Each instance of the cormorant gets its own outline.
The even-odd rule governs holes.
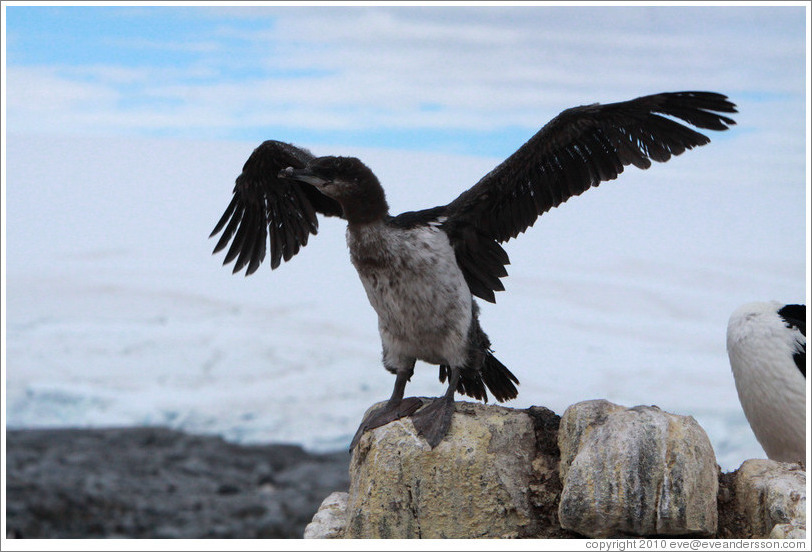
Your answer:
[[[770,459],[783,462],[798,462],[806,460],[806,339],[805,335],[806,307],[801,304],[783,304],[777,301],[747,303],[731,314],[727,330],[727,349],[739,399],[746,417],[757,439]]]
[[[371,170],[355,157],[317,157],[305,150],[280,141],[266,141],[254,150],[236,180],[232,200],[210,236],[223,232],[213,251],[217,253],[231,243],[223,264],[236,261],[233,272],[253,273],[264,260],[269,241],[271,269],[292,258],[318,229],[318,214],[345,218],[350,256],[378,318],[385,368],[397,376],[392,395],[384,407],[366,416],[353,440],[351,449],[365,431],[410,414],[419,433],[425,437],[432,448],[447,434],[453,412],[455,391],[487,402],[487,388],[499,402],[517,397],[518,380],[492,353],[490,341],[480,326],[474,296],[495,303],[494,291],[502,291],[508,256],[500,244],[532,227],[538,216],[605,180],[615,179],[629,163],[643,169],[711,141],[706,136],[669,117],[679,119],[698,128],[723,131],[736,122],[720,113],[736,113],[735,105],[723,95],[710,92],[675,92],[645,96],[625,102],[579,106],[563,111],[497,167],[447,205],[390,216],[382,186]],[[445,395],[419,410],[421,400],[402,396],[418,359],[439,366],[440,381],[450,380]]]

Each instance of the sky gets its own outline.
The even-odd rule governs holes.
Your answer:
[[[557,112],[577,104],[617,101],[666,90],[706,89],[724,92],[738,102],[749,101],[778,109],[804,94],[805,8],[799,7],[634,6],[626,7],[523,6],[519,7],[409,6],[282,7],[278,6],[17,6],[6,2],[7,88],[7,132],[140,136],[259,141],[272,136],[303,144],[339,144],[506,157]]]
[[[318,238],[280,270],[239,279],[212,257],[208,234],[227,203],[235,177],[253,147],[266,138],[293,142],[319,153],[360,155],[381,178],[394,213],[446,203],[512,152],[561,110],[576,105],[624,100],[660,91],[709,90],[726,94],[738,105],[737,125],[725,133],[709,133],[713,143],[646,171],[633,171],[546,214],[534,228],[506,246],[513,262],[497,305],[483,305],[483,323],[503,363],[522,372],[521,405],[548,404],[558,413],[587,392],[626,404],[658,404],[698,416],[719,448],[748,428],[738,407],[724,348],[724,326],[732,309],[751,300],[805,301],[808,277],[808,10],[799,4],[756,6],[459,6],[146,6],[24,6],[4,1],[3,228],[8,339],[2,339],[19,423],[102,420],[166,422],[244,436],[246,420],[268,409],[254,436],[296,436],[303,428],[279,417],[285,414],[303,424],[318,418],[322,446],[340,446],[368,404],[387,397],[393,382],[381,368],[375,318],[348,260],[340,221],[323,220]],[[321,412],[311,413],[287,368],[300,368],[302,381],[320,383]],[[428,395],[439,393],[435,369],[416,372],[413,385]],[[317,351],[290,351],[293,338],[318,344]],[[740,449],[730,445],[725,466],[741,461]],[[215,396],[224,418],[212,422]],[[357,369],[359,363],[374,365],[371,375]]]

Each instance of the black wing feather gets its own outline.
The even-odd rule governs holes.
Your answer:
[[[788,304],[781,308],[778,313],[784,321],[787,327],[797,329],[805,339],[806,338],[806,306],[802,304]],[[804,377],[806,377],[806,343],[804,338],[803,342],[798,342],[796,351],[793,355],[794,362]]]
[[[479,250],[484,250],[486,241],[503,242],[515,237],[534,224],[538,216],[604,181],[615,179],[629,164],[645,170],[653,161],[662,162],[710,141],[708,137],[671,118],[675,118],[702,129],[725,130],[736,122],[722,113],[737,113],[736,106],[721,94],[709,92],[677,92],[645,96],[629,101],[602,105],[595,104],[567,109],[551,121],[506,160],[444,208],[448,218],[444,226],[452,240],[459,263],[475,295],[491,302],[498,287],[493,285],[493,277],[503,277],[493,272],[483,279]],[[467,226],[477,229],[477,248],[461,239]]]
[[[317,213],[327,216],[342,216],[341,207],[336,201],[322,194],[315,188],[307,184],[278,178],[278,173],[288,167],[303,168],[314,156],[309,152],[286,143],[275,141],[266,141],[254,150],[236,180],[232,199],[209,237],[222,233],[212,253],[218,253],[231,243],[224,260],[224,265],[236,260],[233,270],[234,274],[245,268],[247,276],[256,271],[265,258],[270,242],[271,268],[275,270],[283,261],[289,261],[307,242],[310,234],[316,234],[318,230]]]
[[[264,228],[262,232],[246,231],[242,239],[238,242],[237,238],[234,239],[233,246],[239,244],[239,252],[233,270],[233,274],[239,271],[245,266],[256,256],[257,252],[256,243],[258,240],[264,243]],[[261,222],[257,220],[257,215],[254,209],[246,214],[246,218],[245,223],[241,225],[238,235],[243,231],[243,228],[252,228],[261,227]]]

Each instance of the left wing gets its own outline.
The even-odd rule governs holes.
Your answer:
[[[641,169],[649,168],[651,161],[664,162],[688,149],[711,142],[708,137],[664,115],[676,118],[701,129],[725,130],[736,121],[719,113],[736,113],[735,106],[724,95],[710,92],[677,92],[650,95],[619,103],[585,105],[565,110],[551,121],[507,159],[444,208],[447,219],[443,226],[451,238],[460,265],[473,294],[494,302],[494,292],[504,289],[498,279],[506,274],[507,255],[499,244],[517,236],[533,225],[539,216],[569,199],[604,181],[615,179],[630,163]]]
[[[615,179],[630,163],[641,169],[649,168],[652,160],[663,163],[691,148],[711,142],[706,136],[662,115],[673,116],[701,129],[725,130],[736,121],[714,112],[736,113],[735,105],[723,95],[709,92],[677,92],[645,96],[619,103],[586,105],[565,110],[546,125],[524,145],[472,187],[448,205],[449,217],[473,224],[499,242],[514,238],[534,223],[538,216],[570,198],[604,181]]]

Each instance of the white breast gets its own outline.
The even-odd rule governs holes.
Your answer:
[[[379,328],[385,351],[390,354],[415,358],[438,364],[460,364],[465,361],[467,338],[472,316],[472,296],[459,267],[447,235],[435,226],[419,226],[412,229],[391,228],[382,223],[350,228],[347,235],[352,261],[358,272],[370,302],[379,316]]]
[[[805,379],[794,363],[793,356],[805,339],[798,329],[788,328],[777,312],[782,307],[778,302],[747,304],[735,311],[730,317],[727,334],[727,348],[737,390],[743,410],[754,433],[770,459],[787,462],[805,460],[806,420],[805,391]]]

